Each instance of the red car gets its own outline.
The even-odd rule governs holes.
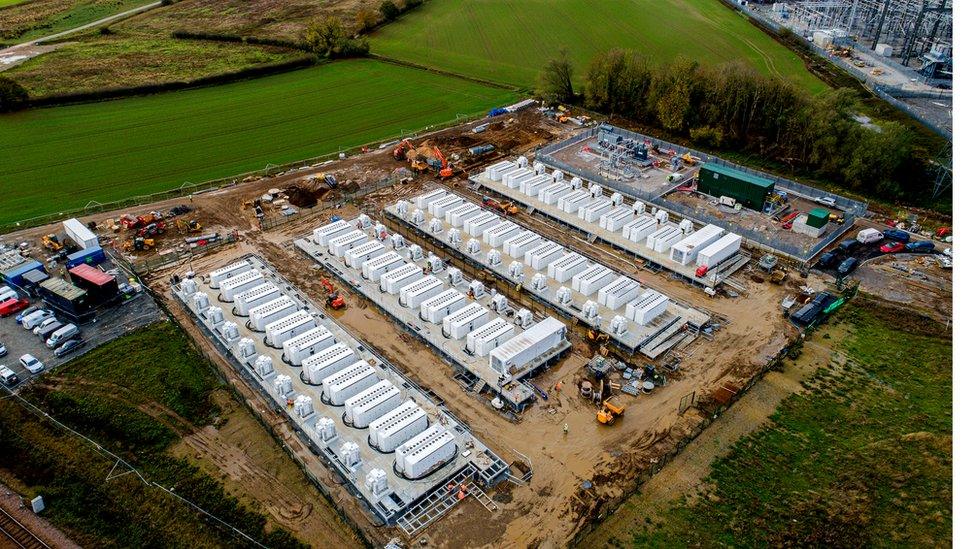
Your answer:
[[[0,317],[7,317],[20,311],[27,308],[30,302],[26,299],[20,298],[21,299],[13,298],[0,303]]]
[[[903,251],[905,248],[905,244],[900,242],[890,242],[885,244],[880,247],[880,251],[883,253],[895,253]]]

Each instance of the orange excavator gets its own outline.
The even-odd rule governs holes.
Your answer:
[[[401,161],[407,158],[406,151],[415,149],[409,139],[403,139],[393,150],[393,156],[395,160]]]
[[[453,168],[448,162],[438,147],[434,146],[433,151],[435,158],[440,162],[440,166],[439,175],[442,179],[446,179],[451,177],[454,175]]]
[[[331,308],[337,310],[345,308],[346,304],[343,297],[336,289],[333,283],[322,276],[321,283],[328,295],[327,296],[328,303]]]

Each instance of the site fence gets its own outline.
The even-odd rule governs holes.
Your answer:
[[[908,115],[914,118],[925,126],[945,139],[952,141],[952,132],[947,128],[941,126],[929,120],[920,110],[892,95],[881,86],[875,86],[874,90],[876,94],[896,108]],[[926,96],[916,95],[905,95],[901,97],[919,98]],[[951,93],[947,98],[951,98]]]
[[[321,203],[309,208],[302,208],[290,215],[277,215],[273,217],[266,216],[260,220],[259,225],[262,230],[268,230],[337,208],[344,201],[357,199],[376,191],[391,186],[398,181],[394,176],[388,176],[372,183],[367,183],[359,186],[357,190],[344,194],[341,199]]]
[[[342,148],[333,152],[314,157],[283,164],[267,163],[265,168],[230,176],[197,183],[185,182],[176,188],[105,203],[91,201],[86,206],[33,217],[13,222],[0,223],[0,235],[24,229],[48,224],[74,217],[80,217],[130,208],[161,201],[200,194],[236,185],[250,178],[259,178],[319,167],[344,155],[360,154],[364,148],[374,148],[407,138],[413,139],[423,135],[457,125],[468,123],[486,117],[483,113],[472,114],[456,113],[454,119],[413,130],[402,129],[399,133],[366,143]]]
[[[702,223],[713,224],[741,235],[762,250],[785,255],[805,263],[845,232],[853,225],[855,217],[865,215],[867,211],[866,203],[824,191],[790,180],[748,168],[696,150],[612,126],[597,126],[564,141],[540,148],[535,156],[537,160],[570,174],[576,174],[584,178],[601,184],[685,217],[697,220]],[[600,174],[568,165],[552,156],[556,152],[583,142],[597,135],[601,127],[625,138],[643,142],[648,141],[661,150],[673,149],[679,156],[687,153],[699,158],[704,162],[712,162],[774,181],[777,188],[809,200],[819,197],[832,197],[836,202],[836,206],[848,212],[843,224],[810,246],[796,246],[781,242],[773,234],[743,227],[725,219],[720,219],[701,208],[694,208],[667,200],[664,196],[668,191],[688,180],[690,176],[658,190],[643,189],[622,181],[612,180]]]
[[[210,243],[204,246],[198,246],[181,250],[176,250],[142,259],[132,262],[128,262],[134,272],[140,275],[146,274],[154,270],[174,264],[179,262],[186,261],[191,264],[194,257],[209,253],[220,246],[237,242],[238,238],[236,232],[221,237],[215,242]]]

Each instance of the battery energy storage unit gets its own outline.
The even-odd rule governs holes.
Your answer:
[[[302,379],[307,383],[314,385],[322,383],[325,378],[357,362],[357,355],[345,344],[340,342],[315,353],[301,361]]]
[[[392,453],[398,447],[410,439],[418,435],[429,427],[429,419],[426,413],[413,400],[407,400],[391,411],[381,416],[369,424],[369,443],[383,453]]]

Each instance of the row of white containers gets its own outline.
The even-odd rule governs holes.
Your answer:
[[[645,204],[637,200],[630,206],[623,205],[623,195],[614,192],[609,199],[604,196],[602,186],[592,183],[584,191],[582,180],[574,177],[569,184],[561,182],[563,177],[559,169],[548,175],[544,166],[538,163],[531,169],[527,168],[528,161],[522,156],[516,162],[504,161],[489,167],[485,172],[492,181],[500,181],[530,197],[535,197],[547,204],[556,204],[558,208],[568,213],[576,213],[581,220],[591,223],[599,223],[600,227],[612,232],[622,231],[623,237],[634,242],[645,242],[647,247],[659,253],[669,254],[672,260],[682,265],[694,264],[711,268],[735,254],[741,246],[741,237],[730,233],[724,236],[721,228],[710,224],[696,232],[689,220],[684,220],[677,226],[669,224],[667,212],[653,208],[650,216],[645,214]],[[537,187],[528,183],[543,178],[549,183]]]
[[[343,406],[345,415],[355,428],[370,430],[370,443],[384,453],[396,452],[395,467],[408,479],[419,479],[458,452],[455,437],[438,424],[431,428],[427,414],[411,399],[404,400],[400,390],[388,380],[380,378],[376,370],[324,327],[317,325],[315,318],[279,289],[245,261],[211,272],[209,279],[212,287],[220,290],[220,299],[235,302],[234,313],[248,315],[250,327],[256,332],[265,331],[266,344],[284,349],[283,358],[289,365],[301,367],[301,378],[307,383],[322,386],[323,399],[336,406]],[[344,253],[347,264],[359,268],[382,255],[374,246],[366,253]],[[207,295],[187,286],[197,312],[207,311],[208,320],[215,319]],[[322,417],[315,426],[323,442],[328,442],[336,436],[334,419]],[[314,236],[327,235],[326,245],[356,229],[343,222]],[[359,452],[356,443],[346,442],[341,453],[356,464]],[[269,356],[255,359],[263,376],[273,372]],[[379,469],[370,472],[374,489],[385,486],[384,474]],[[303,400],[300,407],[296,401],[296,413],[303,416],[311,413],[311,404]],[[238,344],[253,351],[253,341],[242,340]],[[432,431],[437,433],[436,440],[430,437]]]
[[[544,239],[532,231],[524,230],[513,222],[503,220],[496,215],[481,209],[467,201],[456,202],[456,195],[441,190],[414,198],[412,213],[410,203],[404,199],[395,205],[397,215],[416,220],[423,204],[427,204],[429,212],[437,201],[450,201],[452,207],[440,212],[444,221],[454,226],[453,220],[461,222],[466,233],[474,226],[480,227],[483,241],[494,249],[499,248],[515,260],[509,266],[509,274],[515,275],[524,271],[523,265],[528,265],[538,272],[529,283],[530,288],[540,291],[547,289],[546,275],[560,284],[570,281],[573,290],[588,297],[598,292],[597,303],[616,311],[636,298],[640,291],[640,284],[626,277],[620,276],[605,266],[590,263],[580,254],[568,252],[558,244]],[[667,297],[664,302],[656,300],[651,308],[640,308],[635,312],[625,310],[624,318],[646,325],[667,309]],[[491,265],[494,258],[501,257],[492,249],[485,256]],[[467,251],[475,255],[480,248],[474,249],[469,242]],[[470,352],[476,352],[477,348],[472,341],[468,346]],[[431,218],[427,228],[436,221],[441,224],[441,218]],[[455,212],[464,212],[464,217],[454,218]],[[557,297],[571,295],[562,291],[557,293]],[[658,292],[648,291],[653,295],[663,297]],[[568,306],[570,302],[560,301],[561,305]],[[502,331],[501,338],[510,337]],[[514,170],[506,175],[518,174]],[[606,202],[617,202],[615,198]],[[453,226],[451,232],[459,229]],[[605,286],[611,287],[603,292]]]

